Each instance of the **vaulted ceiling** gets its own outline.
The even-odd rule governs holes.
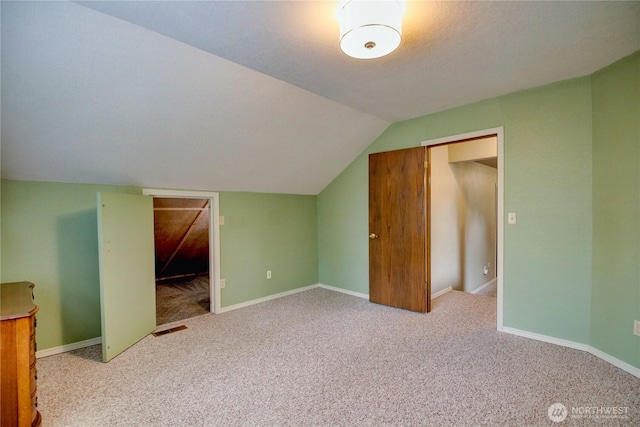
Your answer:
[[[367,61],[351,59],[339,51],[335,1],[215,1],[1,2],[1,172],[3,178],[206,190],[317,194],[392,123],[559,80],[586,75],[640,49],[640,2],[485,2],[409,1],[403,22],[404,34],[400,49],[386,57]]]

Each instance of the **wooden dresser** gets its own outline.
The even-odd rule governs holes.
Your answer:
[[[37,409],[36,384],[36,353],[35,334],[36,320],[35,315],[39,308],[34,304],[33,284],[28,282],[0,283],[0,376],[1,380],[0,397],[1,412],[0,417],[0,425],[9,427],[40,426],[42,419]]]

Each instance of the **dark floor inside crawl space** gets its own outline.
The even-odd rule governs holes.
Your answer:
[[[184,279],[168,281],[160,281],[156,283],[156,323],[158,326],[190,318],[208,313],[210,309],[209,278],[207,274],[203,274]]]

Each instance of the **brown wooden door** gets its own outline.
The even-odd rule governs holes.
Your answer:
[[[426,147],[413,148],[369,155],[369,250],[370,302],[421,312],[430,311],[430,301],[426,270],[427,197],[426,174]]]

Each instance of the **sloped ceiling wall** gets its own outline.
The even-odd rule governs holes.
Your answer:
[[[0,2],[2,25],[2,177],[21,180],[90,183],[201,190],[304,194],[317,194],[390,124],[386,121],[149,30],[73,3],[65,2]]]
[[[21,180],[128,185],[147,187],[317,195],[392,123],[559,80],[586,75],[640,49],[640,2],[487,2],[409,1],[403,24],[403,43],[395,53],[376,61],[358,61],[341,53],[335,9],[338,1],[133,1],[77,2],[1,1],[2,145],[2,178]]]

